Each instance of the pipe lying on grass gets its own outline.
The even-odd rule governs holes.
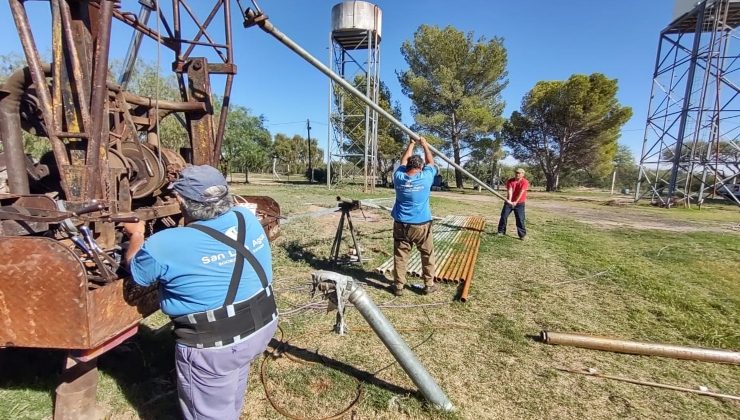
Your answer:
[[[732,395],[716,393],[707,390],[699,389],[694,389],[658,383],[638,380],[617,376],[602,374],[597,371],[591,369],[582,371],[562,368],[556,368],[557,370],[570,373],[579,374],[601,378],[615,380],[640,385],[673,390],[690,393],[713,397],[740,401],[740,397]]]
[[[638,342],[587,335],[542,331],[540,335],[542,341],[548,344],[565,345],[583,348],[632,354],[656,356],[690,360],[735,364],[740,364],[740,352],[712,349],[696,348],[674,345]]]

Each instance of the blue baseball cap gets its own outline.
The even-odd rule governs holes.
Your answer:
[[[182,196],[193,201],[205,203],[218,201],[228,194],[228,188],[227,181],[217,169],[208,165],[200,165],[198,166],[188,166],[181,171],[180,177],[171,184],[170,188]]]

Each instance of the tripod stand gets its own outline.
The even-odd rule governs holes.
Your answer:
[[[362,266],[362,255],[359,241],[357,239],[351,217],[351,211],[360,208],[360,202],[357,200],[343,200],[339,197],[336,197],[339,202],[338,206],[341,211],[341,216],[332,246],[330,254],[330,261],[336,263],[340,262],[339,254],[342,240],[343,233],[345,228],[345,221],[349,229],[352,240],[352,245],[356,251],[357,261],[353,261],[351,258],[346,262],[353,263],[358,263]]]

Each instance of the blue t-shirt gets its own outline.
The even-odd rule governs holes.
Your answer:
[[[396,193],[396,200],[391,215],[397,222],[418,224],[425,223],[432,219],[431,211],[429,202],[430,192],[434,177],[437,172],[437,168],[433,165],[425,165],[421,171],[409,177],[406,173],[406,166],[403,165],[398,167],[393,176],[393,180]]]
[[[218,308],[223,305],[231,278],[237,254],[235,250],[204,233],[188,227],[178,227],[158,232],[147,239],[132,261],[130,266],[133,280],[140,285],[147,286],[159,281],[161,310],[169,316],[179,316]],[[272,282],[272,268],[271,251],[265,231],[255,216],[247,209],[234,206],[232,210],[214,219],[195,222],[219,231],[236,240],[237,235],[237,220],[234,211],[240,211],[244,216],[246,227],[245,247],[253,253],[263,268],[267,276],[268,282]],[[262,285],[256,273],[248,261],[245,261],[240,284],[234,302],[244,301],[261,291]]]

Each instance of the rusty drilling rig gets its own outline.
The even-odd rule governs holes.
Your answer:
[[[146,220],[149,234],[182,223],[178,203],[167,187],[187,164],[219,166],[232,82],[237,69],[233,61],[230,0],[198,1],[197,7],[184,0],[173,0],[166,5],[149,0],[123,2],[111,0],[51,0],[51,61],[43,61],[24,0],[9,0],[10,11],[28,65],[14,72],[0,87],[0,256],[0,347],[28,347],[66,349],[69,353],[55,403],[55,418],[84,418],[95,404],[96,358],[134,334],[140,321],[158,308],[157,290],[128,287],[128,274],[119,262],[126,244],[119,223]],[[172,52],[171,67],[178,81],[181,99],[175,102],[137,95],[126,90],[144,36],[151,39],[162,52]],[[131,31],[132,37],[120,77],[114,84],[109,76],[111,35],[115,21]],[[188,134],[186,146],[177,151],[161,146],[159,135],[160,120],[171,115],[180,119]],[[269,197],[243,197],[257,208],[257,214],[270,237],[276,236],[280,207]],[[22,131],[47,139],[50,151],[36,161],[25,154]],[[220,114],[215,115],[210,81],[215,74],[225,78]],[[122,6],[134,6],[140,10],[126,11]],[[193,56],[204,49],[209,53]]]

